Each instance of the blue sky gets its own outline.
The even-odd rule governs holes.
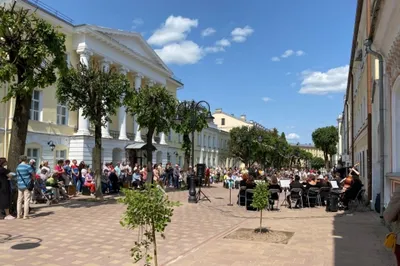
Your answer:
[[[177,94],[180,99],[208,100],[212,109],[221,108],[226,112],[237,115],[246,114],[248,119],[257,121],[269,128],[275,127],[284,132],[295,142],[307,143],[311,142],[311,132],[318,127],[336,124],[336,118],[342,111],[351,45],[356,4],[356,0],[338,0],[334,1],[312,0],[282,0],[278,1],[266,0],[167,0],[148,0],[144,1],[120,0],[109,1],[105,0],[75,0],[63,1],[41,0],[73,19],[76,24],[83,23],[140,32],[170,67],[176,76],[182,80],[186,87]]]

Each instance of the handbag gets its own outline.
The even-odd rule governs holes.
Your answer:
[[[31,191],[34,189],[34,183],[32,179],[31,182],[28,184],[27,184],[22,176],[19,172],[18,170],[17,172],[19,176],[22,180],[28,190]]]
[[[394,252],[396,245],[397,239],[397,235],[395,233],[391,232],[392,233],[387,234],[384,242],[384,246],[389,249],[392,249]]]

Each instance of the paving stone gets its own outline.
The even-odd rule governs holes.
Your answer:
[[[264,212],[264,225],[274,230],[294,232],[293,236],[287,245],[225,239],[222,237],[236,228],[256,228],[259,224],[259,213],[248,211],[239,206],[227,206],[230,192],[219,185],[202,190],[211,198],[211,203],[205,201],[198,204],[188,204],[186,191],[168,193],[169,199],[182,201],[183,205],[175,209],[172,223],[167,227],[165,240],[158,238],[159,265],[190,266],[235,265],[309,265],[338,266],[354,265],[389,266],[394,265],[394,256],[382,246],[382,240],[388,231],[381,224],[378,217],[373,212],[356,213],[352,216],[345,216],[341,213],[326,213],[323,207],[309,209],[293,210],[281,207],[280,211]],[[34,265],[55,265],[59,266],[74,265],[83,266],[122,265],[132,265],[133,261],[130,255],[130,249],[138,238],[138,230],[130,231],[120,226],[119,221],[125,208],[123,205],[111,203],[103,204],[72,199],[69,203],[51,206],[33,205],[34,212],[32,219],[26,220],[0,221],[0,235],[9,234],[14,238],[0,243],[0,264],[17,266]],[[14,245],[29,242],[39,242],[40,246],[34,249],[22,250],[11,249]],[[234,202],[237,190],[232,190]]]

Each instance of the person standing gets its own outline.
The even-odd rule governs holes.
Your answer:
[[[27,156],[23,155],[19,157],[21,162],[17,167],[16,172],[17,170],[17,183],[18,189],[17,212],[17,218],[20,219],[22,215],[22,201],[24,201],[24,214],[23,218],[28,219],[29,210],[31,197],[31,192],[28,188],[31,182],[34,182],[35,174],[35,170],[31,165],[27,163]]]
[[[6,158],[2,157],[0,159],[0,210],[4,209],[5,211],[5,220],[11,220],[16,218],[12,216],[9,211],[11,203],[11,187],[10,180],[12,177],[11,173],[10,175],[10,170],[6,169],[7,162]]]

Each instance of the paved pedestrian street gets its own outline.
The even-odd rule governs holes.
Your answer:
[[[197,265],[313,265],[336,266],[355,265],[388,266],[395,265],[393,255],[383,247],[383,240],[387,231],[374,212],[358,212],[351,216],[340,213],[326,213],[323,207],[308,209],[293,210],[282,207],[280,211],[265,212],[264,225],[274,230],[295,232],[288,244],[271,244],[238,240],[229,240],[223,237],[238,228],[256,228],[259,224],[258,213],[245,211],[243,207],[226,205],[229,201],[229,191],[218,186],[203,189],[213,202],[204,201],[198,204],[187,204],[187,191],[167,193],[172,200],[179,200],[184,204],[176,209],[172,222],[168,227],[165,240],[159,240],[159,265]],[[0,265],[81,265],[85,266],[108,265],[132,265],[133,261],[130,256],[130,249],[138,238],[137,232],[122,228],[118,222],[125,207],[111,198],[106,199],[102,204],[89,199],[76,198],[62,205],[36,207],[32,219],[25,220],[0,221]],[[233,190],[235,201],[237,190]]]

